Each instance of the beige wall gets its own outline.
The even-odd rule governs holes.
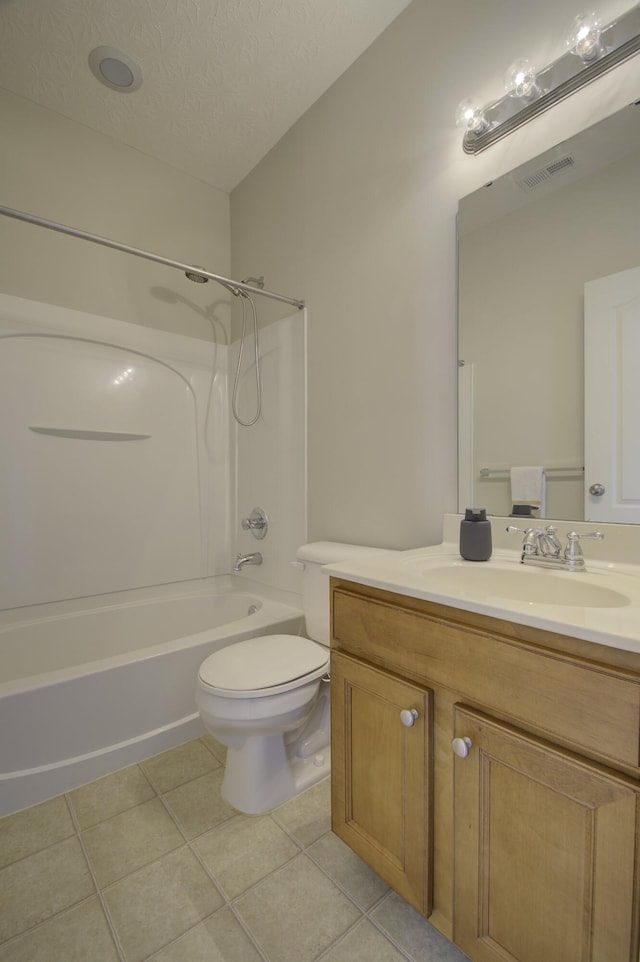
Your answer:
[[[182,262],[200,264],[217,273],[229,276],[229,195],[74,122],[0,89],[0,204],[99,235]],[[219,284],[191,285],[178,271],[96,245],[2,217],[0,221],[0,290],[6,293],[194,336],[226,338],[229,316],[228,298]]]
[[[416,0],[306,114],[231,195],[233,275],[265,273],[267,287],[305,299],[309,309],[309,536],[404,548],[440,540],[443,512],[456,510],[456,267],[455,218],[458,198],[640,96],[640,58],[636,58],[476,158],[464,156],[453,118],[458,101],[472,93],[485,102],[501,95],[503,73],[511,60],[524,55],[543,65],[564,53],[564,34],[577,9],[574,0],[540,0],[535,4],[511,0],[447,0],[436,7],[427,0]],[[598,8],[606,22],[630,4],[609,2]],[[260,303],[263,323],[283,314],[283,308]]]

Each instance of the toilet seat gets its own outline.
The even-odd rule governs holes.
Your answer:
[[[267,635],[234,643],[210,655],[200,666],[199,683],[209,691],[226,698],[256,698],[287,691],[313,681],[327,672],[329,660],[327,649],[317,643],[302,637],[291,635]]]

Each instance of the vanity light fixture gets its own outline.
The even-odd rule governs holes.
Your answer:
[[[458,105],[456,116],[456,124],[461,127],[466,131],[472,132],[479,134],[488,129],[488,124],[484,115],[484,108],[476,101],[472,98],[467,98]]]
[[[474,154],[478,153],[640,51],[640,3],[636,3],[631,9],[603,27],[595,12],[578,14],[566,36],[567,51],[559,58],[538,71],[524,59],[513,61],[505,75],[505,96],[483,106],[469,98],[459,104],[455,122],[464,129],[463,148],[465,153]]]
[[[604,53],[601,41],[601,35],[602,31],[600,22],[596,12],[579,14],[574,20],[568,32],[566,39],[566,45],[571,52],[579,57],[585,65],[597,59]]]
[[[520,59],[513,62],[506,71],[504,83],[505,91],[513,97],[519,97],[530,100],[539,95],[540,91],[536,81],[536,69],[525,59]]]

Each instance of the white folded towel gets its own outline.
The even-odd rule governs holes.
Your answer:
[[[510,468],[512,504],[526,504],[539,507],[538,517],[545,517],[545,498],[546,480],[543,466],[519,466]]]

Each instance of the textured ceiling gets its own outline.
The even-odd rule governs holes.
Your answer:
[[[411,0],[0,0],[0,86],[172,165],[212,185],[229,191],[249,172],[288,129],[408,5]],[[117,48],[142,66],[143,87],[133,93],[117,93],[95,80],[88,67],[89,52],[100,44]]]

